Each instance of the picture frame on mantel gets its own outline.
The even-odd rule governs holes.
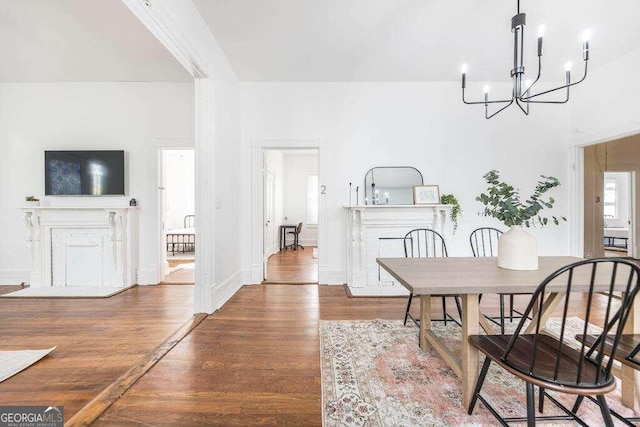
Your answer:
[[[440,200],[439,185],[423,185],[421,186],[413,186],[414,205],[436,205],[440,204]]]

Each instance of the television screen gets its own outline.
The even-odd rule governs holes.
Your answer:
[[[87,195],[91,196],[114,195],[124,195],[124,151],[45,151],[45,195],[60,196],[66,195],[73,196]]]

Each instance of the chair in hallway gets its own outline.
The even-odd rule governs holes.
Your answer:
[[[405,257],[448,257],[446,245],[443,237],[436,231],[429,229],[415,229],[408,232],[404,238],[404,247]],[[445,325],[449,319],[459,324],[456,319],[447,313],[446,306],[446,297],[454,297],[459,316],[462,317],[461,312],[461,307],[458,295],[442,295],[443,319],[432,319],[435,321],[445,321]],[[413,298],[413,294],[409,294],[407,306],[404,319],[405,326],[408,318],[418,325],[419,321],[410,314],[410,310]]]
[[[604,395],[616,389],[616,381],[612,371],[625,323],[630,316],[636,295],[640,289],[640,267],[631,261],[617,258],[599,258],[579,261],[561,268],[544,279],[533,295],[513,335],[474,335],[469,337],[469,343],[486,355],[468,411],[471,415],[478,398],[504,426],[508,422],[527,421],[528,426],[534,426],[537,420],[574,420],[582,425],[586,425],[577,415],[577,409],[584,396],[595,395],[601,411],[604,425],[613,426],[612,417]],[[503,418],[480,393],[491,362],[526,382],[527,417]],[[562,313],[556,338],[543,331],[542,316],[533,316],[533,323],[526,327],[527,318],[535,309],[542,314],[546,296],[552,293],[565,294],[557,310]],[[599,339],[597,352],[591,351],[586,339],[589,324],[598,324],[601,320],[603,325],[602,338],[613,334],[609,351],[610,357],[605,357],[605,339]],[[577,315],[585,321],[581,328],[579,345],[568,344],[564,339],[573,337],[567,324],[568,317]],[[543,414],[545,398],[563,411],[565,415],[543,416],[536,417],[534,386],[539,386],[538,411]],[[564,406],[545,390],[575,395],[578,399],[571,410]],[[602,295],[593,290],[596,283],[609,286],[605,304],[602,300]],[[624,292],[625,298],[619,302],[613,295],[614,290]],[[584,293],[571,291],[589,289]],[[582,305],[578,314],[575,309]]]
[[[294,231],[290,231],[286,233],[293,236],[293,240],[292,244],[284,246],[286,247],[290,247],[294,250],[296,250],[299,248],[304,249],[304,247],[303,246],[299,244],[299,236],[301,232],[303,223],[301,222],[300,222]]]
[[[498,240],[503,233],[501,230],[490,227],[481,227],[471,232],[469,240],[472,251],[474,257],[492,257],[497,256]],[[488,319],[500,326],[502,335],[505,333],[505,296],[509,296],[510,313],[509,318],[512,322],[514,318],[514,294],[499,294],[499,324],[494,318],[487,316]],[[520,294],[524,296],[529,294]],[[515,312],[519,315],[522,313]]]
[[[184,221],[184,228],[191,228],[195,227],[195,215],[186,215],[184,218],[183,223]]]

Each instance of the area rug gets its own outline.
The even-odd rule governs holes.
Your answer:
[[[460,380],[435,351],[424,353],[418,348],[418,328],[414,325],[403,326],[401,321],[377,320],[371,321],[320,321],[323,426],[429,426],[496,425],[497,421],[481,403],[477,404],[473,415],[468,415],[462,405]],[[483,388],[483,394],[502,415],[507,417],[526,416],[525,383],[492,363]],[[457,346],[459,354],[461,332],[457,325],[450,323],[445,327],[442,323],[435,323],[434,330],[452,347]],[[578,414],[590,425],[602,425],[600,410],[595,404],[585,400]],[[607,396],[610,407],[625,416],[633,416],[632,411],[621,405],[619,389]],[[551,402],[547,402],[544,415],[561,414]],[[569,396],[551,393],[566,405],[572,405],[573,399]],[[571,329],[580,330],[580,319],[572,320]],[[564,422],[554,422],[560,426]]]
[[[73,286],[53,286],[49,287],[32,287],[26,288],[0,296],[0,298],[105,298],[115,295],[131,288],[95,287]]]
[[[56,347],[42,350],[29,350],[7,351],[0,351],[0,382],[4,381],[35,363],[53,351]]]

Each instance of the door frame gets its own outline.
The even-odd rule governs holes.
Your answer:
[[[252,201],[251,216],[251,284],[261,284],[264,279],[263,257],[264,243],[264,211],[263,213],[264,193],[263,173],[264,167],[264,153],[266,149],[318,149],[318,178],[319,186],[326,186],[325,194],[319,194],[318,207],[318,224],[317,228],[318,240],[318,283],[327,283],[328,272],[327,255],[327,228],[326,195],[331,189],[327,186],[326,161],[326,143],[320,139],[251,139],[251,172],[252,188],[251,195]]]
[[[584,225],[585,221],[584,214],[585,203],[584,196],[584,148],[590,146],[617,140],[634,135],[640,135],[640,123],[620,129],[580,137],[569,140],[569,162],[568,166],[569,184],[569,217],[573,219],[570,224],[569,247],[570,256],[583,257],[585,249],[584,244]],[[637,219],[639,214],[634,203],[633,210],[634,214],[632,224],[630,228],[636,230],[639,225]],[[635,197],[637,197],[636,177],[631,184]],[[636,239],[634,239],[634,255],[638,256]]]
[[[275,173],[264,167],[264,178],[271,177],[270,179],[263,179],[264,187],[265,189],[271,183],[271,199],[269,205],[267,202],[266,192],[263,198],[263,207],[265,218],[263,234],[266,234],[266,221],[267,221],[271,223],[270,228],[270,235],[266,237],[270,240],[264,241],[263,239],[263,267],[264,271],[263,274],[266,280],[268,276],[268,271],[267,266],[269,257],[275,253],[275,244],[274,240],[275,236],[274,230],[275,220]],[[269,220],[267,217],[267,211],[270,210]],[[271,208],[267,210],[267,204]]]
[[[166,255],[166,245],[163,246],[164,229],[162,231],[162,222],[163,218],[161,193],[163,168],[163,151],[168,150],[195,150],[194,139],[169,139],[157,138],[149,149],[149,169],[150,173],[149,182],[151,187],[149,193],[156,199],[151,201],[151,204],[156,206],[156,214],[152,225],[153,229],[153,235],[155,235],[158,243],[154,255],[156,268],[155,277],[152,283],[160,283],[164,277],[165,265],[167,264]]]
[[[195,151],[195,147],[193,145],[193,140],[183,140],[187,143],[190,141],[192,145],[172,146],[158,146],[158,183],[157,190],[158,194],[157,198],[158,204],[158,213],[159,217],[158,222],[160,229],[159,238],[160,246],[159,250],[160,260],[160,266],[161,282],[168,272],[169,267],[167,258],[166,243],[166,235],[163,226],[165,220],[164,215],[164,209],[165,207],[163,201],[167,199],[162,197],[162,192],[166,190],[165,171],[164,153],[167,151]],[[195,157],[194,159],[194,185],[195,183]],[[194,186],[194,203],[195,201],[195,184]]]

